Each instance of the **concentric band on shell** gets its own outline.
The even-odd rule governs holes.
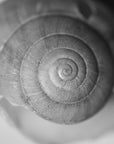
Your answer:
[[[95,60],[94,56],[89,48],[85,45],[79,40],[73,37],[65,35],[54,35],[50,37],[45,39],[44,41],[50,41],[50,51],[46,55],[45,54],[41,60],[39,67],[39,72],[38,70],[39,77],[38,77],[40,84],[44,91],[49,97],[55,101],[68,104],[73,103],[75,103],[86,97],[93,87],[96,82],[97,78],[97,63]],[[73,69],[72,73],[70,76],[66,76],[65,79],[61,79],[61,78],[58,73],[58,67],[60,68],[59,71],[60,70],[66,66],[68,67],[68,64],[70,64],[70,69]],[[57,43],[59,40],[58,47],[54,48],[53,49],[53,38],[57,40],[54,43]],[[87,53],[87,51],[90,56],[86,57],[85,53]],[[63,61],[64,63],[66,62],[67,64],[63,66]],[[42,45],[41,49],[43,49],[44,45],[40,44]],[[92,62],[94,62],[94,65],[92,65]],[[37,46],[40,49],[39,45]],[[70,48],[65,48],[65,47],[69,47]],[[28,52],[31,53],[33,52]],[[85,70],[88,69],[90,70]]]
[[[85,23],[78,19],[75,19],[67,16],[53,15],[48,15],[36,18],[21,26],[10,38],[5,45],[4,49],[3,54],[7,54],[6,61],[10,64],[6,73],[8,75],[8,79],[4,81],[13,85],[8,86],[8,90],[16,93],[16,97],[21,96],[30,107],[39,115],[45,118],[58,123],[70,124],[82,121],[93,115],[95,113],[102,107],[107,100],[111,92],[113,84],[113,59],[110,57],[111,53],[106,42],[102,38],[96,31],[91,28]],[[15,84],[16,90],[14,88],[13,81]],[[12,72],[15,70],[15,74]],[[16,91],[19,91],[20,89],[21,93]],[[9,73],[11,74],[9,77]]]

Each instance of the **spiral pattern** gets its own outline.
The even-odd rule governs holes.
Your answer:
[[[31,96],[33,92],[34,93],[38,94],[39,90],[38,88],[37,90],[37,81],[34,79],[38,79],[38,81],[43,90],[47,95],[48,96],[55,101],[63,103],[74,103],[81,100],[83,98],[90,93],[96,83],[98,70],[96,60],[93,54],[89,48],[78,39],[75,38],[70,36],[62,35],[54,35],[46,38],[35,44],[35,46],[30,49],[26,55],[22,65],[22,71],[21,73],[24,86],[25,89],[26,87],[26,91],[28,90],[28,83],[31,84],[30,87],[32,89],[27,92],[27,96],[32,91]],[[48,52],[47,47],[45,47],[45,43],[48,43],[48,40],[50,44]],[[53,46],[53,42],[58,46],[54,47]],[[41,54],[40,50],[43,51],[42,56]],[[88,57],[86,57],[86,53],[88,53]],[[36,63],[40,63],[37,67]],[[28,77],[28,71],[30,75]],[[37,76],[37,74],[39,78],[33,76]],[[33,84],[31,80],[31,78],[33,80]],[[25,81],[25,79],[26,75],[27,77]],[[33,61],[31,64],[31,60]],[[54,41],[52,40],[55,39]],[[37,71],[38,68],[38,73]]]
[[[5,45],[3,53],[6,54],[7,52],[7,63],[11,63],[10,64],[7,70],[8,79],[4,81],[11,84],[7,85],[9,91],[12,91],[12,96],[15,92],[16,95],[13,98],[17,97],[22,99],[39,115],[49,120],[59,123],[70,124],[78,122],[88,118],[98,111],[104,104],[107,100],[111,92],[113,84],[113,60],[111,57],[111,53],[106,42],[102,39],[100,35],[86,24],[78,19],[75,19],[67,16],[53,15],[45,15],[47,16],[37,17],[24,24],[13,34]],[[15,89],[14,86],[14,81],[15,83]],[[9,73],[11,74],[9,77]]]

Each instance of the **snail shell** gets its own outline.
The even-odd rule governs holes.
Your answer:
[[[110,49],[109,45],[105,39],[100,34],[85,21],[80,18],[74,16],[65,10],[62,13],[57,7],[57,10],[49,11],[40,15],[37,14],[33,16],[33,15],[19,26],[8,38],[4,44],[0,56],[0,90],[2,95],[6,98],[13,104],[24,106],[30,108],[43,118],[59,123],[64,124],[73,124],[84,120],[92,116],[101,109],[109,98],[111,94],[113,86],[114,80],[114,65],[113,56]],[[21,4],[27,2],[25,1],[20,3],[16,2],[19,10]],[[28,18],[28,10],[24,6],[24,11]],[[59,0],[59,6],[61,3]],[[31,5],[28,3],[29,6],[27,8]],[[15,11],[12,13],[15,14]]]

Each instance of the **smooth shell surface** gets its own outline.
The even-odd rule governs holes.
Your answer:
[[[98,111],[105,103],[109,97],[111,93],[113,85],[113,72],[114,72],[112,55],[108,45],[100,35],[88,25],[82,21],[78,19],[73,18],[63,15],[56,14],[52,15],[47,15],[40,17],[36,17],[32,19],[26,23],[22,25],[15,32],[8,40],[5,44],[3,50],[0,54],[0,58],[2,69],[1,81],[1,85],[2,89],[7,87],[7,91],[3,90],[4,95],[12,102],[18,103],[23,101],[30,107],[39,115],[44,118],[58,123],[71,124],[84,120],[91,116]]]

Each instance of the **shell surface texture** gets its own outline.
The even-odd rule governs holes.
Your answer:
[[[10,0],[3,3],[0,9],[3,16],[0,15],[0,19],[4,22],[0,26],[3,32],[0,36],[0,40],[3,44],[3,47],[0,53],[0,94],[4,96],[10,103],[14,105],[26,107],[33,110],[38,115],[48,120],[61,124],[74,124],[90,118],[102,108],[109,98],[113,89],[114,77],[114,64],[112,51],[108,38],[102,35],[106,32],[108,37],[109,31],[105,31],[105,27],[103,22],[104,30],[99,31],[93,24],[90,19],[94,10],[90,1],[68,0],[57,1],[47,0],[40,1],[36,0]],[[93,14],[93,22],[95,18]],[[5,11],[7,8],[7,15]]]

